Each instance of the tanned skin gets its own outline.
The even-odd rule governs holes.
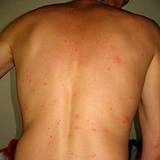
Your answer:
[[[23,133],[19,141],[16,149],[15,160],[128,160],[128,142],[133,119],[138,109],[139,112],[143,138],[143,147],[142,160],[160,160],[160,49],[160,31],[158,25],[146,18],[124,11],[119,8],[124,2],[117,5],[117,0],[115,2],[115,8],[95,0],[92,1],[77,0],[63,4],[47,6],[35,10],[20,17],[5,28],[0,35],[0,77],[2,77],[15,66],[16,71],[17,89],[23,121]]]

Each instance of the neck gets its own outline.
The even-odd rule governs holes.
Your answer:
[[[128,0],[73,0],[73,2],[79,5],[87,5],[96,4],[101,2],[101,3],[109,5],[114,6],[119,8],[123,6],[122,5],[126,2],[128,2]]]
[[[74,0],[72,1],[77,4],[81,4],[84,5],[82,4],[86,5],[98,3],[98,0]]]

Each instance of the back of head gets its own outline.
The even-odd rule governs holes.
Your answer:
[[[100,2],[104,4],[110,5],[115,7],[120,8],[127,4],[129,1],[130,0],[97,0]]]

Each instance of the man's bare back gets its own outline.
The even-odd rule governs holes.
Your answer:
[[[100,4],[92,4],[84,6],[76,5],[76,3],[66,3],[68,4],[50,6],[39,9],[25,15],[10,25],[4,32],[1,37],[1,42],[6,41],[10,44],[16,70],[18,95],[22,113],[23,121],[23,134],[17,146],[15,160],[86,160],[128,160],[128,141],[133,118],[138,108],[142,116],[142,123],[146,123],[144,114],[147,109],[143,109],[142,96],[146,77],[153,60],[156,56],[157,69],[155,71],[159,77],[155,77],[157,84],[153,85],[159,87],[154,94],[151,88],[152,93],[159,98],[160,88],[159,84],[160,80],[160,67],[159,56],[157,50],[160,51],[157,42],[159,35],[153,24],[146,19],[111,7]],[[8,68],[1,67],[1,76],[13,66],[11,57],[9,62],[7,59]],[[148,133],[144,139],[146,146],[144,152],[148,152]],[[156,102],[157,106],[153,106],[157,112],[156,114],[160,115],[158,107],[160,103],[157,99]],[[157,116],[151,118],[158,123],[160,120]],[[156,136],[160,132],[160,128],[156,127]],[[146,95],[145,99],[150,96],[147,90]],[[142,129],[143,133],[147,131],[144,126]],[[156,151],[160,146],[155,143],[152,145],[157,145]],[[5,44],[5,48],[9,51],[9,47]],[[157,36],[151,36],[150,31]],[[147,86],[153,82],[147,82]],[[151,127],[152,131],[154,131],[155,127]]]

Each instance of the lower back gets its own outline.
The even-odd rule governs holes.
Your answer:
[[[91,128],[91,130],[89,125],[79,129],[77,125],[75,132],[66,133],[62,127],[61,129],[55,128],[55,129],[47,127],[46,128],[47,124],[41,125],[36,124],[35,127],[29,129],[25,131],[17,146],[16,154],[15,156],[15,160],[26,160],[30,159],[39,160],[88,160],[104,160],[108,159],[113,160],[128,160],[128,137],[119,137],[110,132],[111,130],[99,127],[100,128]],[[61,122],[58,122],[54,125],[58,125],[55,127],[62,126]]]

